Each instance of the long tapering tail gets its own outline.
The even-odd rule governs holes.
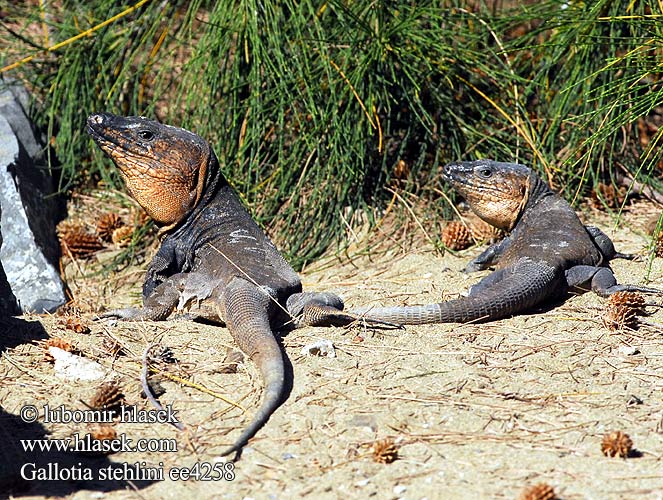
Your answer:
[[[227,326],[239,348],[255,363],[261,374],[265,387],[261,405],[250,423],[243,431],[232,446],[221,453],[222,457],[240,451],[248,442],[265,424],[282,401],[285,383],[285,375],[283,355],[271,329],[269,312],[271,299],[254,285],[242,279],[235,278],[226,289],[225,298],[225,317]]]
[[[535,262],[530,259],[522,259],[513,266],[493,273],[472,288],[469,296],[443,302],[425,305],[367,308],[351,311],[369,320],[378,320],[401,324],[418,324],[455,322],[462,323],[494,320],[518,313],[537,305],[560,291],[559,283],[563,273],[547,263]]]

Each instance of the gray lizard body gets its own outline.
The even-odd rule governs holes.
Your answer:
[[[264,424],[282,401],[284,389],[284,360],[273,330],[286,326],[334,324],[345,325],[357,319],[343,312],[343,301],[336,295],[324,293],[303,293],[300,279],[242,205],[238,197],[221,173],[214,153],[207,142],[191,132],[138,117],[120,117],[103,113],[88,117],[88,132],[99,146],[116,164],[131,194],[162,229],[163,238],[159,249],[148,268],[143,287],[143,309],[131,308],[111,311],[101,316],[130,320],[163,320],[176,310],[187,311],[192,316],[225,323],[238,346],[258,367],[266,386],[262,403],[251,422],[224,455],[239,451]]]
[[[471,288],[468,296],[444,302],[419,306],[383,307],[353,311],[370,319],[378,319],[401,324],[417,324],[451,322],[489,321],[522,312],[546,301],[560,297],[572,290],[583,291],[592,290],[602,296],[625,290],[659,293],[652,288],[618,284],[609,265],[610,259],[629,256],[616,252],[611,240],[597,228],[584,226],[568,203],[555,193],[530,169],[522,165],[484,160],[479,161],[451,163],[444,168],[444,177],[468,202],[472,210],[485,221],[510,233],[508,237],[491,246],[467,266],[466,271],[478,271],[494,266],[495,270]]]

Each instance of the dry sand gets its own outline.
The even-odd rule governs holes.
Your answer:
[[[94,498],[250,498],[263,499],[307,498],[515,499],[526,486],[542,482],[550,484],[562,499],[663,499],[663,335],[663,314],[654,307],[637,330],[609,330],[600,321],[607,301],[589,292],[542,311],[481,325],[451,324],[411,327],[404,331],[380,331],[363,328],[306,328],[290,332],[281,341],[292,367],[290,395],[236,462],[234,481],[158,481],[151,484],[112,481],[31,483],[23,494],[32,499],[59,494],[73,499]],[[92,312],[82,314],[81,322],[92,330],[82,335],[67,327],[66,316],[24,318],[34,326],[13,323],[9,345],[0,357],[0,405],[14,416],[26,405],[85,409],[100,382],[70,382],[57,377],[41,348],[25,339],[61,336],[73,342],[85,357],[95,360],[118,376],[128,402],[143,410],[151,408],[139,395],[140,356],[148,344],[157,341],[170,347],[178,361],[168,372],[196,384],[195,388],[165,379],[162,401],[178,411],[188,430],[183,433],[166,424],[116,423],[116,431],[132,439],[176,439],[177,452],[123,452],[100,458],[76,455],[71,464],[97,472],[112,464],[142,464],[168,469],[218,461],[217,454],[233,441],[252,416],[261,398],[261,381],[250,361],[233,374],[223,373],[223,358],[232,341],[227,329],[184,321],[125,323],[92,322]],[[303,275],[306,290],[333,291],[345,297],[346,305],[425,303],[457,296],[483,274],[465,276],[459,271],[480,249],[441,256],[423,244],[412,250],[353,260],[331,258],[315,265]],[[88,290],[92,307],[138,305],[142,274],[131,268],[109,281],[98,276],[72,280],[74,291]],[[643,218],[627,214],[626,223],[612,235],[620,251],[643,252],[648,240],[640,228]],[[638,452],[626,459],[604,457],[601,452],[602,436],[613,429],[629,433]],[[621,282],[645,283],[647,263],[618,260],[612,265]],[[27,435],[45,429],[53,440],[87,430],[85,425],[54,423],[27,429]],[[300,354],[303,346],[328,338],[336,348],[336,357],[313,357]],[[375,461],[374,442],[392,438],[398,457],[392,464]],[[663,260],[655,258],[649,277],[651,286],[663,287]],[[104,347],[110,337],[120,342],[128,355],[112,357]],[[23,432],[11,430],[6,417],[0,428],[5,443]],[[245,406],[246,413],[198,388],[219,393]],[[597,220],[603,229],[610,228],[608,218]],[[43,455],[42,462],[64,459]]]

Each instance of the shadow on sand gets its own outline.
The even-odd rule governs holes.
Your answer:
[[[42,451],[37,442],[36,449],[28,452],[24,446],[25,440],[48,440],[47,429],[39,422],[24,422],[21,417],[6,410],[0,400],[0,498],[25,495],[64,496],[80,490],[88,490],[106,492],[115,490],[140,489],[152,484],[154,480],[130,480],[134,471],[132,464],[114,463],[105,456],[90,456],[67,451]],[[0,355],[9,348],[49,337],[39,321],[29,321],[19,318],[2,318],[0,322]]]

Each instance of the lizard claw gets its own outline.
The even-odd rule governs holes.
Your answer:
[[[123,308],[119,309],[115,309],[102,313],[98,315],[93,318],[94,321],[98,321],[104,319],[129,320],[135,319],[139,317],[141,313],[141,309],[135,308]]]
[[[466,274],[469,274],[475,272],[480,271],[484,269],[481,265],[473,260],[473,261],[469,262],[462,272]]]

